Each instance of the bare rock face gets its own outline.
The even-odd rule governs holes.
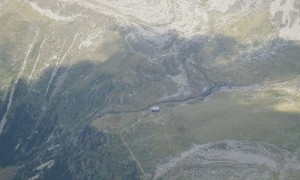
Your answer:
[[[195,146],[191,149],[183,153],[178,157],[171,160],[167,163],[159,166],[157,168],[155,179],[243,179],[247,178],[252,179],[270,179],[274,178],[285,179],[290,179],[299,176],[299,172],[300,165],[299,156],[290,153],[277,147],[267,144],[251,142],[223,141],[225,142],[219,142]]]

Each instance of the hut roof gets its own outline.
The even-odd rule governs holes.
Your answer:
[[[150,109],[155,111],[160,110],[160,107],[156,106],[150,107],[152,108]]]

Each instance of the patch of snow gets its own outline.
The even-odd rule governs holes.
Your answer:
[[[181,35],[186,36],[191,36],[197,34],[202,31],[208,31],[207,25],[208,27],[209,16],[206,10],[199,1],[193,0],[189,1],[183,0],[174,1],[166,0],[155,1],[127,0],[117,0],[113,1],[99,0],[92,1],[72,0],[62,0],[60,1],[71,3],[75,3],[80,6],[89,9],[91,9],[102,14],[112,17],[119,21],[122,24],[127,25],[136,25],[154,28],[159,31],[166,31],[172,29],[178,31]]]
[[[80,14],[75,16],[63,16],[59,14],[55,13],[50,9],[46,9],[42,8],[36,4],[37,3],[31,1],[25,0],[25,2],[29,4],[32,8],[33,9],[44,16],[45,16],[53,20],[58,21],[70,21],[75,20],[73,19],[77,17],[80,16]]]
[[[86,40],[82,41],[79,47],[80,50],[82,47],[88,47],[92,45],[93,44],[92,39],[88,37]]]
[[[19,143],[15,146],[15,150],[18,150],[19,146],[20,146],[21,142]]]
[[[50,168],[55,164],[55,161],[53,160],[51,160],[42,164],[35,168],[38,170],[39,170],[39,171],[44,169],[45,168],[49,169]]]
[[[45,94],[45,96],[47,96],[50,86],[51,85],[53,80],[57,73],[58,69],[64,60],[70,52],[70,51],[72,48],[75,42],[76,41],[79,34],[78,32],[74,37],[72,42],[67,51],[61,59],[57,64],[51,75],[51,77],[48,84]]]
[[[0,8],[1,8],[5,1],[3,0],[4,1],[0,1]]]
[[[231,6],[232,6],[238,2],[238,0],[209,0],[207,3],[209,4],[211,8],[220,12],[223,13],[227,12]]]
[[[288,20],[290,23],[291,19],[290,13],[293,12],[297,11],[294,6],[295,2],[295,0],[287,0],[285,1],[287,2],[283,3],[285,0],[274,0],[270,5],[270,12],[273,17],[277,14],[275,13],[281,12],[283,13],[282,22],[283,24],[287,22]]]
[[[290,26],[286,26],[280,29],[280,34],[279,32],[280,37],[281,37],[288,40],[300,40],[300,18],[298,18],[294,24]]]
[[[28,81],[29,83],[31,79],[34,72],[35,72],[36,66],[40,59],[41,49],[43,49],[43,45],[46,39],[46,37],[42,42],[40,46],[40,48],[37,58],[35,62],[32,70],[30,75],[29,76]]]
[[[1,136],[3,129],[7,121],[7,116],[12,104],[13,97],[15,92],[15,88],[19,81],[26,67],[28,58],[33,48],[35,43],[36,43],[38,37],[38,33],[36,33],[36,34],[33,41],[29,46],[26,52],[24,60],[19,73],[12,87],[12,89],[9,95],[9,98],[5,113],[4,114],[3,118],[1,119],[0,126],[0,136]]]
[[[83,41],[82,40],[79,46],[79,49],[90,47],[92,45],[96,43],[98,44],[103,42],[103,40],[105,37],[105,36],[104,32],[100,31],[96,31],[88,35],[87,36]]]
[[[260,7],[258,6],[262,5],[262,0],[242,0],[243,5],[246,9],[250,9],[252,7]]]
[[[280,28],[279,36],[285,39],[290,40],[300,40],[300,9],[295,8],[295,4],[296,0],[274,0],[270,5],[270,13],[274,19],[277,13],[282,13],[281,22],[283,26],[284,27]],[[293,21],[292,13],[296,18],[297,19]]]
[[[50,151],[56,148],[61,147],[59,146],[61,145],[57,144],[55,145],[54,145],[48,148],[47,150]]]
[[[38,174],[34,176],[29,178],[28,180],[38,180],[40,175]]]
[[[53,137],[54,133],[56,129],[54,130],[53,130],[51,134],[49,136],[47,140],[47,143],[51,142],[50,141]],[[45,108],[45,105],[44,106]]]

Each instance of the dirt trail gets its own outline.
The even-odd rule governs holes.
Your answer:
[[[120,134],[120,137],[123,143],[126,147],[132,158],[136,163],[138,166],[138,167],[144,176],[146,176],[146,174],[142,167],[141,166],[140,162],[139,162],[131,150],[129,146],[122,135],[122,131]]]

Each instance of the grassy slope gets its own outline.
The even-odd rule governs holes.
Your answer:
[[[300,148],[300,125],[299,121],[300,113],[300,97],[297,88],[297,80],[290,83],[291,82],[278,85],[270,85],[266,89],[251,88],[239,90],[222,91],[214,94],[205,100],[194,104],[188,104],[181,106],[175,106],[170,105],[162,106],[162,112],[158,114],[153,114],[147,111],[136,113],[128,113],[120,115],[109,115],[101,119],[96,120],[91,124],[102,131],[107,131],[113,133],[122,133],[137,158],[145,169],[150,172],[154,170],[156,165],[164,161],[173,155],[188,149],[193,143],[198,144],[203,144],[211,142],[226,140],[246,140],[264,142],[277,145],[284,148],[294,151]],[[284,88],[288,86],[295,86],[294,90],[290,91]]]
[[[146,111],[134,113],[123,113],[119,115],[108,115],[100,119],[96,119],[92,124],[99,130],[117,134],[121,133],[138,160],[147,172],[153,172],[156,165],[181,152],[191,147],[193,143],[200,144],[225,140],[247,140],[271,143],[295,152],[300,146],[300,125],[298,121],[300,115],[299,96],[297,92],[288,93],[284,88],[297,82],[293,81],[279,88],[267,85],[262,90],[251,88],[241,90],[223,91],[214,94],[204,101],[193,104],[182,105],[176,104],[162,105],[162,112],[156,115]],[[258,37],[265,37],[273,28],[267,11],[259,10],[247,18],[241,17],[222,28],[220,33],[227,35],[213,38],[199,54],[199,59],[193,59],[203,72],[213,81],[237,84],[247,84],[283,81],[299,73],[299,46],[292,43],[276,51],[276,55],[271,54],[275,46],[286,42],[279,39],[264,42]],[[246,61],[244,56],[249,54],[251,61]],[[256,47],[255,42],[262,43],[262,47]],[[254,42],[247,42],[250,38]]]
[[[16,168],[12,167],[8,167],[6,168],[0,168],[0,176],[1,180],[7,180],[11,179],[11,178],[15,172],[16,170]]]
[[[298,96],[291,97],[277,90],[258,92],[250,90],[245,93],[237,91],[217,93],[208,100],[197,104],[175,107],[169,106],[163,107],[163,112],[155,115],[148,112],[136,113],[129,113],[97,120],[92,123],[100,130],[119,135],[121,133],[129,145],[144,169],[148,172],[154,172],[156,164],[163,161],[172,156],[189,148],[193,142],[199,144],[226,139],[263,141],[294,149],[298,148],[299,128],[296,120],[299,119],[298,106],[290,106],[289,101],[282,98],[291,98],[298,101]],[[144,59],[125,48],[125,52],[120,52],[126,46],[117,34],[112,40],[103,47],[99,48],[93,57],[101,62],[105,59],[111,62],[102,64],[80,63],[71,67],[69,75],[62,89],[52,103],[44,119],[51,120],[39,126],[45,128],[45,124],[50,127],[55,126],[57,119],[66,132],[70,131],[75,132],[90,121],[87,116],[92,112],[111,108],[117,111],[126,108],[135,110],[153,103],[154,99],[159,98],[156,89],[166,84],[161,78],[167,75],[164,69],[159,66],[150,66]],[[241,84],[266,81],[281,80],[294,74],[299,70],[298,53],[299,47],[293,46],[276,58],[274,63],[268,63],[273,57],[266,58],[266,64],[262,61],[255,62],[248,66],[242,66],[238,63],[226,65],[227,61],[235,62],[236,56],[230,56],[226,59],[221,53],[218,57],[212,56],[204,56],[204,60],[222,62],[213,68],[205,70],[210,79],[217,81],[231,81]],[[37,16],[27,8],[19,8],[12,4],[14,11],[19,10],[24,19],[13,25],[7,25],[7,32],[20,30],[20,34],[12,44],[16,45],[18,40],[27,32],[28,22],[35,21],[31,18]],[[239,50],[238,43],[263,23],[266,15],[263,11],[255,17],[261,20],[243,29],[245,22],[240,22],[238,28],[241,33],[234,37],[232,47],[224,51],[234,51]],[[23,101],[32,105],[28,111],[33,114],[31,110],[43,105],[43,92],[29,94]],[[52,26],[49,31],[45,30],[40,34],[47,34],[51,32],[51,28],[64,27],[55,38],[67,39],[67,45],[71,40],[73,32],[68,35],[69,29],[59,23]],[[223,42],[216,38],[206,48],[212,48],[213,53],[226,46],[228,41]],[[49,78],[50,72],[41,77],[38,88],[43,89]],[[4,59],[9,59],[12,54],[20,54],[19,60],[21,60],[24,53],[19,53],[15,47]],[[31,55],[32,59],[27,63],[31,68],[37,53],[36,48]],[[18,17],[18,15],[4,14],[1,21],[5,22],[7,17]],[[86,57],[80,53],[89,53],[75,51],[72,57]],[[114,143],[118,144],[121,151],[126,151],[125,147],[120,146],[121,141],[116,138]],[[130,99],[129,94],[138,89],[139,95]],[[9,44],[4,37],[0,40],[5,48]],[[47,138],[52,129],[48,130],[40,141]],[[113,89],[112,82],[118,82],[117,90]],[[68,47],[60,47],[52,51],[64,50]],[[28,46],[19,45],[24,52]],[[166,86],[167,91],[172,92],[172,87]],[[10,78],[15,76],[15,72],[7,75]],[[281,98],[277,100],[272,99],[275,95]],[[16,103],[16,106],[20,106],[24,104]],[[29,44],[25,39],[23,44]],[[75,25],[71,29],[79,28]],[[61,40],[57,44],[64,44]],[[7,77],[0,77],[4,81]],[[253,100],[252,96],[259,96]],[[133,75],[131,70],[138,74]],[[199,60],[198,65],[203,66]],[[262,96],[265,92],[268,96]],[[93,155],[94,152],[86,152]],[[124,98],[124,102],[119,102]]]

